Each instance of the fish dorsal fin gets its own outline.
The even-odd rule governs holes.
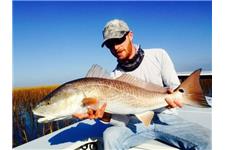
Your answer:
[[[144,123],[145,126],[149,126],[149,125],[151,122],[154,116],[154,112],[152,111],[149,111],[145,112],[141,114],[135,114],[135,115],[140,121]]]
[[[86,77],[91,77],[106,78],[111,79],[110,74],[104,69],[100,66],[96,64],[92,65],[92,66],[89,70],[86,75]]]
[[[124,74],[119,77],[115,79],[117,80],[129,83],[138,87],[143,88],[149,91],[156,92],[165,93],[167,92],[166,88],[160,86],[152,83],[150,82],[146,82],[138,78],[128,74]]]

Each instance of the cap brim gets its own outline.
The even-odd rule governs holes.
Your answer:
[[[109,39],[105,39],[101,45],[102,49],[103,48],[105,44],[108,40],[115,39],[117,38],[107,38]]]
[[[102,49],[103,48],[105,44],[105,40],[101,45]]]
[[[106,42],[107,41],[111,39],[118,39],[123,38],[124,35],[128,32],[130,31],[124,31],[124,33],[122,35],[114,37],[112,37],[105,39],[101,45],[102,49],[103,48]]]
[[[110,38],[105,40],[104,40],[101,46],[103,48],[105,44],[108,40],[115,39],[121,39],[119,38]]]

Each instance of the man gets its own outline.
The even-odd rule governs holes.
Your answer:
[[[191,149],[206,150],[211,149],[211,135],[210,131],[203,127],[193,123],[183,120],[176,115],[176,107],[182,107],[181,102],[177,99],[165,98],[166,101],[169,107],[156,110],[150,126],[147,127],[134,116],[130,115],[127,116],[123,115],[113,115],[104,113],[103,117],[101,115],[107,105],[106,104],[96,111],[90,109],[87,114],[75,114],[75,116],[82,119],[85,118],[99,118],[114,125],[106,129],[103,134],[104,149],[128,149],[144,142],[150,139],[157,139],[181,149]],[[151,82],[163,86],[168,87],[168,92],[171,93],[180,83],[175,71],[174,66],[168,54],[162,49],[155,49],[143,50],[140,46],[133,44],[133,34],[126,23],[121,20],[115,19],[108,22],[105,26],[103,32],[103,36],[104,40],[101,47],[106,46],[117,59],[118,63],[112,74],[114,78],[118,77],[124,73],[127,73],[147,82]]]

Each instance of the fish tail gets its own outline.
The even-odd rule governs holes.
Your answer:
[[[184,81],[182,83],[179,87],[175,89],[175,93],[177,91],[181,93],[184,97],[184,103],[190,105],[201,107],[209,107],[209,106],[204,95],[199,81],[201,70],[202,69],[199,69],[195,71]]]

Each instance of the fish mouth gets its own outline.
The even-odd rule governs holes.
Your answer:
[[[42,115],[36,115],[37,117],[37,122],[40,123],[47,123],[55,120],[53,119],[55,118],[51,117]]]
[[[69,115],[68,117],[68,115],[62,116],[58,116],[58,117],[50,115],[45,115],[41,114],[34,110],[33,111],[33,115],[34,113],[37,118],[38,123],[46,123],[54,121],[62,120],[63,119],[68,119],[73,118]]]
[[[50,121],[51,120],[47,119],[49,118],[43,115],[36,115],[35,113],[37,120],[37,122],[40,123],[46,123]]]
[[[45,117],[43,116],[45,115],[41,114],[35,110],[32,110],[33,114],[39,117]]]
[[[41,117],[43,118],[39,118],[38,121],[37,119],[38,123],[46,123],[50,121],[45,117]]]
[[[37,118],[38,123],[44,123],[48,121],[50,120],[45,116],[46,115],[41,114],[34,110],[32,110],[33,113]]]

